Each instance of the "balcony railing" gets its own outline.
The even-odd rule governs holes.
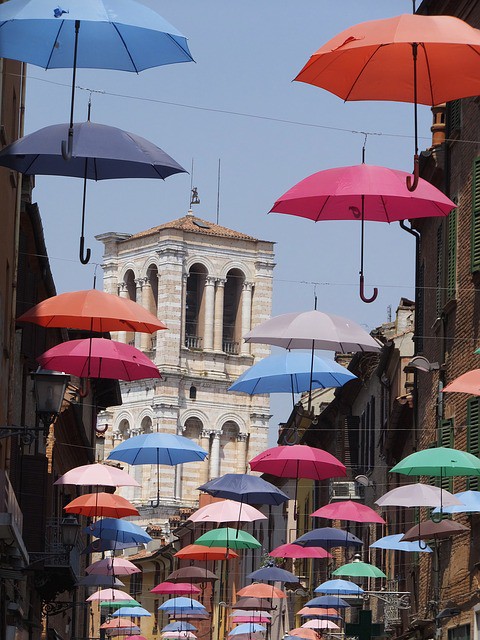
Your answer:
[[[223,340],[223,351],[228,354],[231,355],[238,355],[240,351],[240,347],[239,342],[238,342],[231,340]]]
[[[8,475],[5,471],[0,470],[0,513],[7,513],[11,515],[11,521],[16,527],[19,533],[22,534],[23,528],[23,514],[17,501],[15,493],[9,480]]]
[[[61,518],[47,518],[44,564],[45,567],[71,567],[75,575],[80,575],[80,549],[78,544],[69,552],[66,551],[62,542],[61,529]],[[35,554],[40,556],[42,554]]]
[[[198,336],[190,335],[186,335],[185,338],[185,346],[190,349],[195,349],[199,350],[202,349],[202,338]]]

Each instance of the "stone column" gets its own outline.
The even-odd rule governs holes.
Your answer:
[[[151,311],[150,307],[151,285],[147,277],[141,279],[142,282],[141,301],[142,306],[149,311]],[[149,351],[151,348],[151,334],[145,333],[140,333],[140,347],[142,351]]]
[[[226,281],[225,279],[217,279],[216,282],[215,305],[214,330],[214,351],[223,351],[223,326],[224,304],[224,289]]]
[[[243,354],[250,354],[250,344],[243,342],[243,336],[250,330],[251,326],[252,295],[252,291],[253,287],[252,283],[244,282],[243,286],[242,297],[241,331],[241,341],[240,352]]]
[[[210,434],[212,439],[211,439],[210,462],[210,467],[209,474],[211,479],[216,478],[220,476],[220,439],[223,431],[212,431]]]
[[[237,473],[247,473],[248,461],[248,444],[249,434],[247,433],[240,432],[237,436],[238,455],[237,459],[239,460],[240,467]]]
[[[143,300],[142,293],[145,282],[145,278],[135,278],[136,292],[136,301],[143,306]],[[138,333],[134,333],[134,346],[139,349],[142,349],[143,339],[144,334]]]
[[[118,294],[120,298],[128,298],[128,290],[127,285],[125,282],[121,282],[118,286]],[[127,333],[124,331],[119,331],[117,334],[117,339],[119,342],[126,343],[127,339]]]
[[[206,430],[202,430],[200,434],[200,444],[201,448],[205,450],[208,454],[208,458],[203,462],[203,466],[201,472],[200,480],[200,484],[206,483],[210,478],[209,469],[211,457],[210,450],[210,432]]]
[[[205,315],[203,349],[206,350],[212,350],[213,348],[214,311],[215,295],[215,280],[213,277],[207,276],[205,283]]]

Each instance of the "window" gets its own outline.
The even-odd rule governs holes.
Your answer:
[[[461,100],[455,100],[447,103],[447,137],[449,138],[456,132],[458,132],[461,127],[462,114],[462,110],[461,106],[462,104]]]
[[[224,293],[223,326],[223,351],[230,354],[238,354],[240,345],[242,330],[242,307],[241,309],[243,283],[245,279],[243,273],[237,269],[232,269],[227,274]]]
[[[446,279],[446,298],[445,303],[456,298],[456,264],[457,242],[457,209],[453,209],[449,215],[447,221],[447,242],[446,265],[445,273]],[[455,197],[453,200],[456,201]]]
[[[195,386],[193,384],[190,388],[189,393],[189,397],[191,400],[195,400],[197,397],[197,390]]]
[[[130,587],[129,591],[131,596],[139,595],[142,593],[143,577],[142,571],[131,574],[130,579]]]
[[[471,271],[474,272],[480,271],[480,157],[474,159],[472,175],[472,219],[471,242]]]
[[[476,397],[474,398],[469,398],[467,402],[467,451],[472,454],[478,457],[480,453],[480,439],[479,435],[480,419],[480,398]],[[467,486],[469,490],[478,490],[480,486],[479,478],[475,477],[470,477],[467,482]]]
[[[185,346],[192,349],[201,349],[205,328],[205,286],[207,273],[205,267],[200,264],[195,264],[190,268],[187,280],[186,293],[185,326]]]
[[[448,629],[448,640],[470,640],[470,624],[462,625]]]

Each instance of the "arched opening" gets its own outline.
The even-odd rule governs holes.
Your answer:
[[[202,462],[194,463],[183,465],[181,484],[182,482],[181,491],[182,498],[188,501],[198,500],[199,475],[202,471],[203,466],[209,464],[205,461]],[[195,416],[187,418],[183,426],[183,435],[200,446],[201,435],[204,427],[202,420]]]
[[[189,399],[194,400],[196,400],[197,396],[197,388],[193,385],[192,385],[189,390]]]
[[[186,290],[185,329],[185,346],[192,349],[202,349],[202,344],[205,327],[205,286],[207,271],[203,265],[199,264],[194,264],[189,270],[187,281]]]
[[[141,433],[144,434],[152,433],[152,420],[150,416],[146,416],[142,419],[141,424]]]
[[[131,300],[136,302],[136,289],[135,276],[132,270],[128,270],[125,274],[124,279],[124,283],[126,287],[127,293],[127,297]],[[134,332],[126,332],[126,343],[134,347],[135,341],[135,336]]]
[[[232,354],[238,354],[240,350],[241,334],[242,330],[241,305],[243,285],[245,280],[244,274],[238,269],[231,269],[227,274],[224,295],[223,326],[223,351]]]
[[[118,428],[118,432],[122,440],[125,440],[130,437],[130,425],[128,420],[126,419],[122,419],[119,424]]]
[[[238,467],[237,444],[238,435],[240,430],[238,424],[230,419],[222,427],[222,435],[220,441],[220,465],[222,474],[230,472],[235,473]]]
[[[157,317],[159,317],[158,312],[158,269],[156,265],[152,264],[147,268],[146,287],[146,294],[144,300],[146,307],[151,313]],[[157,333],[149,335],[147,344],[150,343],[150,350],[154,350],[156,348],[157,338]]]
[[[189,417],[185,422],[183,435],[188,438],[194,441],[198,442],[200,438],[200,435],[203,429],[203,424],[201,420],[197,417]]]

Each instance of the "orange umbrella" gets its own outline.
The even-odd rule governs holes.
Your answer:
[[[119,495],[100,492],[101,493],[85,494],[75,499],[65,506],[64,510],[68,513],[78,514],[90,517],[98,516],[102,517],[121,518],[134,515],[139,515],[138,510],[127,500]]]
[[[31,322],[46,327],[55,327],[79,329],[102,333],[112,331],[119,331],[151,333],[168,328],[151,313],[135,302],[124,298],[93,289],[64,293],[44,300],[19,317],[20,322]]]
[[[413,191],[418,180],[418,144],[417,103],[433,106],[450,101],[480,94],[480,32],[458,18],[447,16],[426,16],[414,14],[366,22],[351,27],[337,35],[314,53],[295,79],[323,88],[346,100],[382,100],[408,102],[414,102],[415,132],[415,171],[413,184],[407,179],[407,186]]]
[[[308,617],[325,616],[338,616],[338,610],[333,608],[306,607],[306,606],[297,612],[297,615]]]
[[[285,598],[286,594],[281,590],[273,586],[261,583],[255,583],[242,588],[237,593],[238,596],[246,597],[269,598]]]
[[[463,374],[444,387],[443,392],[456,392],[479,396],[480,394],[480,369],[474,369]]]
[[[231,550],[224,547],[209,547],[201,545],[190,544],[174,554],[174,556],[183,559],[190,559],[202,561],[219,560],[225,560],[237,558],[238,554]]]
[[[291,635],[306,639],[307,640],[318,640],[322,637],[314,629],[300,628],[296,628],[289,631],[287,635]]]

